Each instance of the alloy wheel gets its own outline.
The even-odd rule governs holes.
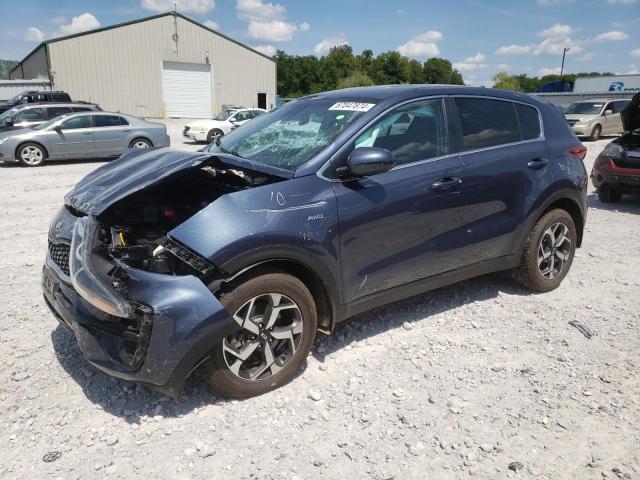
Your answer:
[[[541,238],[538,248],[538,268],[542,276],[546,279],[552,279],[561,274],[568,263],[571,255],[571,240],[568,226],[558,221],[545,230]]]
[[[240,307],[232,317],[240,327],[239,331],[223,339],[222,343],[224,360],[227,367],[234,375],[244,380],[253,381],[264,380],[276,374],[289,364],[300,344],[304,327],[301,311],[297,304],[287,296],[277,293],[267,293],[252,298]]]
[[[149,148],[150,146],[147,141],[139,140],[137,141],[135,141],[132,146],[133,149],[140,149]]]
[[[37,165],[42,162],[44,156],[42,150],[37,147],[30,145],[23,147],[20,153],[21,159],[26,163],[30,165]]]

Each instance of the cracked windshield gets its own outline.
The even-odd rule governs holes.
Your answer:
[[[346,128],[375,104],[354,102],[335,102],[337,100],[307,99],[288,103],[281,108],[257,118],[245,126],[234,131],[225,137],[217,144],[212,144],[207,151],[227,153],[261,163],[290,170],[294,170],[309,160],[328,145]]]

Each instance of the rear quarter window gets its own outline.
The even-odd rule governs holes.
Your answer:
[[[520,141],[521,137],[520,130],[516,113],[515,104],[509,101],[480,98],[470,98],[458,97],[454,100],[462,129],[464,150],[472,150],[507,144]]]
[[[541,129],[538,112],[535,108],[520,104],[515,104],[515,106],[519,122],[522,139],[525,140],[535,139],[540,137]]]

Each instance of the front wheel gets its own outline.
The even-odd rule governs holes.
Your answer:
[[[237,324],[237,331],[221,340],[213,349],[212,355],[206,363],[206,377],[209,384],[217,391],[229,397],[245,398],[263,394],[289,382],[296,374],[305,360],[314,342],[317,325],[317,315],[313,297],[302,281],[285,273],[267,273],[247,279],[221,296],[221,302]]]
[[[577,237],[575,225],[572,218],[565,210],[556,209],[549,212],[539,219],[528,236],[523,251],[520,266],[513,271],[514,279],[526,288],[536,292],[548,292],[558,287],[568,272],[572,263],[575,252]]]
[[[23,166],[34,167],[42,165],[46,159],[46,151],[42,146],[36,143],[29,142],[21,145],[18,148],[16,152],[16,157]]]
[[[595,125],[592,130],[589,139],[592,141],[596,141],[601,137],[602,129],[600,125]]]
[[[218,129],[212,129],[212,130],[208,132],[207,139],[207,143],[210,144],[217,141],[224,136],[224,132],[222,130]]]

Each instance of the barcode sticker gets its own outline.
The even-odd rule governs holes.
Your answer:
[[[376,105],[370,103],[348,102],[338,102],[331,106],[328,110],[354,111],[361,112],[367,112]]]

